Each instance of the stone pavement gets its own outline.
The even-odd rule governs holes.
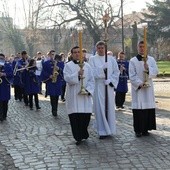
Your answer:
[[[94,116],[92,118],[89,130],[90,134],[90,138],[82,143],[82,145],[76,146],[72,136],[68,117],[65,111],[65,104],[61,102],[59,105],[58,118],[52,117],[49,99],[42,96],[40,98],[41,111],[32,111],[21,102],[16,101],[12,98],[9,104],[9,111],[7,120],[0,124],[0,170],[13,170],[17,169],[24,170],[74,170],[78,169],[101,170],[114,170],[121,169],[125,170],[146,169],[150,170],[159,169],[170,169],[170,104],[165,111],[157,109],[157,130],[151,132],[151,135],[146,137],[136,138],[133,131],[132,120],[132,114],[129,106],[130,102],[129,93],[127,96],[128,99],[126,103],[126,110],[116,112],[117,124],[117,135],[103,140],[99,140],[98,136],[92,127]],[[169,88],[170,82],[162,83],[160,82],[156,89],[158,103],[158,107],[162,99],[160,94],[162,90],[166,90]],[[170,100],[170,95],[164,98]]]

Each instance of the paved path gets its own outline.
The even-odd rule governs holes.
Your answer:
[[[119,111],[116,113],[117,121],[117,135],[103,140],[99,140],[98,136],[92,127],[94,117],[92,117],[90,128],[90,138],[79,146],[76,146],[72,136],[68,118],[65,112],[65,104],[60,102],[59,107],[58,118],[52,117],[50,110],[49,98],[40,97],[40,104],[42,108],[41,111],[30,111],[28,107],[25,107],[23,103],[11,100],[9,106],[9,111],[7,120],[0,124],[0,170],[11,170],[15,169],[28,170],[56,170],[60,169],[65,170],[86,169],[93,170],[112,170],[123,169],[127,170],[144,169],[152,170],[157,169],[170,169],[170,105],[164,110],[157,110],[157,130],[151,132],[151,135],[147,137],[135,138],[132,125],[132,114],[129,108],[130,100],[128,93],[128,100],[126,103],[127,106],[125,111]],[[164,95],[159,91],[169,88],[170,83],[160,83],[156,88],[157,99],[157,108],[159,105]],[[170,101],[170,97],[165,95],[165,99]]]

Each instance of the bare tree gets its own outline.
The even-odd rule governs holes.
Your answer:
[[[40,19],[42,14],[41,11],[43,7],[44,3],[44,1],[42,0],[22,0],[22,4],[24,16],[25,26],[24,33],[25,31],[25,37],[26,43],[28,47],[28,51],[31,57],[32,56],[34,55],[37,43],[41,36],[40,37],[39,27]]]
[[[84,26],[88,31],[90,35],[93,39],[94,44],[102,38],[103,34],[103,25],[102,16],[104,15],[104,11],[109,8],[110,21],[109,19],[108,27],[112,27],[113,29],[115,18],[119,16],[119,12],[118,10],[115,16],[115,13],[114,8],[110,0],[104,0],[106,1],[100,0],[96,1],[86,0],[53,0],[53,2],[49,3],[50,2],[46,0],[46,8],[48,8],[53,9],[51,13],[48,18],[55,23],[55,25],[59,27],[63,25],[63,24],[67,24],[68,27],[72,25],[78,25],[80,24]],[[53,10],[56,9],[58,10]]]
[[[14,53],[15,51],[15,53],[20,51],[25,48],[25,44],[24,44],[22,35],[21,33],[13,23],[13,19],[10,17],[9,16],[8,4],[7,1],[4,1],[2,2],[3,6],[3,11],[0,24],[1,31],[3,34],[4,35],[3,38],[7,40],[6,46],[10,46],[12,45],[14,49],[15,50],[11,52]],[[5,40],[4,42],[6,42]]]

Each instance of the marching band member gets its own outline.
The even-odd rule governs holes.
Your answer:
[[[8,102],[10,99],[10,80],[11,80],[13,76],[12,67],[10,63],[6,61],[5,60],[5,55],[1,53],[0,56],[0,121],[6,120],[8,108]]]
[[[14,76],[13,74],[13,82],[14,92],[14,96],[15,100],[17,100],[21,101],[22,99],[21,85],[22,85],[21,77],[21,73],[19,72],[17,72],[18,66],[18,61],[21,59],[20,56],[16,55],[14,58],[13,63],[12,61],[13,72]]]
[[[125,101],[126,94],[128,90],[128,81],[127,83],[128,77],[128,73],[129,63],[126,59],[125,61],[125,55],[123,51],[122,51],[118,53],[118,56],[117,61],[120,72],[118,85],[117,85],[115,98],[116,108],[119,109],[124,109],[124,106],[123,105]]]
[[[84,63],[83,69],[81,70],[79,65],[80,57],[80,50],[78,46],[76,46],[71,49],[72,59],[72,60],[66,63],[64,70],[64,78],[67,84],[66,99],[66,109],[69,116],[70,123],[72,131],[73,136],[77,142],[76,141],[76,145],[79,145],[83,139],[87,139],[89,136],[88,129],[87,131],[90,120],[92,111],[92,97],[94,90],[94,79],[92,71],[92,69],[88,63],[83,61]],[[80,77],[84,76],[82,77],[84,77],[83,82],[84,80],[84,87],[87,91],[87,95],[78,94],[81,88]]]
[[[89,63],[92,67],[95,80],[94,104],[94,111],[96,119],[97,130],[99,137],[99,139],[103,139],[113,134],[116,134],[116,126],[115,113],[115,109],[114,102],[115,104],[114,95],[114,88],[116,88],[118,83],[119,73],[120,73],[116,61],[113,57],[108,57],[108,62],[105,62],[105,42],[101,41],[100,41],[96,43],[96,46],[97,54],[89,59]],[[105,87],[107,84],[108,92],[108,112],[106,116],[105,112],[105,99],[106,101],[105,94]],[[105,78],[105,69],[107,68],[108,75],[108,79],[106,81]]]
[[[134,130],[135,132],[137,137],[145,136],[149,136],[148,130],[156,129],[155,107],[155,101],[153,85],[152,78],[156,77],[158,73],[158,69],[156,63],[156,62],[153,57],[149,56],[147,56],[147,61],[145,65],[142,57],[144,54],[145,49],[144,46],[144,41],[140,41],[138,44],[138,55],[132,58],[131,59],[129,63],[129,78],[131,82],[131,88],[132,102],[133,122]],[[147,87],[145,87],[144,80],[144,70],[148,71],[149,80],[149,84],[151,84]]]
[[[63,72],[64,64],[63,62],[59,62],[55,61],[54,54],[55,56],[55,52],[56,51],[52,50],[48,53],[48,60],[44,61],[41,76],[43,82],[46,83],[46,95],[49,95],[50,97],[50,101],[52,109],[52,114],[55,118],[57,116],[58,104],[58,100],[60,95],[61,95],[62,77]]]
[[[17,71],[20,73],[17,73],[21,75],[19,75],[20,77],[20,81],[21,81],[20,85],[20,89],[22,94],[22,96],[24,100],[25,106],[28,106],[28,95],[26,95],[24,86],[23,77],[23,71]],[[21,58],[18,62],[18,67],[17,65],[18,69],[20,69],[26,67],[28,64],[28,59],[27,52],[26,51],[22,51],[21,54]]]
[[[39,94],[42,94],[42,88],[41,75],[40,77],[42,70],[42,65],[43,59],[42,61],[42,56],[41,52],[37,52],[36,61],[36,66],[37,68],[36,73],[38,80],[39,90]]]
[[[24,84],[25,94],[28,95],[29,99],[29,104],[30,110],[33,110],[33,95],[34,97],[35,105],[37,110],[41,109],[41,107],[39,105],[38,93],[39,91],[38,79],[36,75],[36,69],[37,71],[36,62],[34,59],[31,59],[29,62],[29,63],[27,67],[23,72],[23,80]]]
[[[65,96],[66,86],[66,82],[63,77],[62,82],[62,86],[61,99],[62,102],[65,102]],[[63,62],[64,66],[66,62],[67,62],[66,57],[64,53],[60,53],[59,61],[62,62]]]

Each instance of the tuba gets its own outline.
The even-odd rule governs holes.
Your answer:
[[[57,66],[57,62],[54,60],[53,64],[53,68],[52,79],[52,83],[56,83],[57,81],[57,76],[60,74],[58,73],[59,67]]]

